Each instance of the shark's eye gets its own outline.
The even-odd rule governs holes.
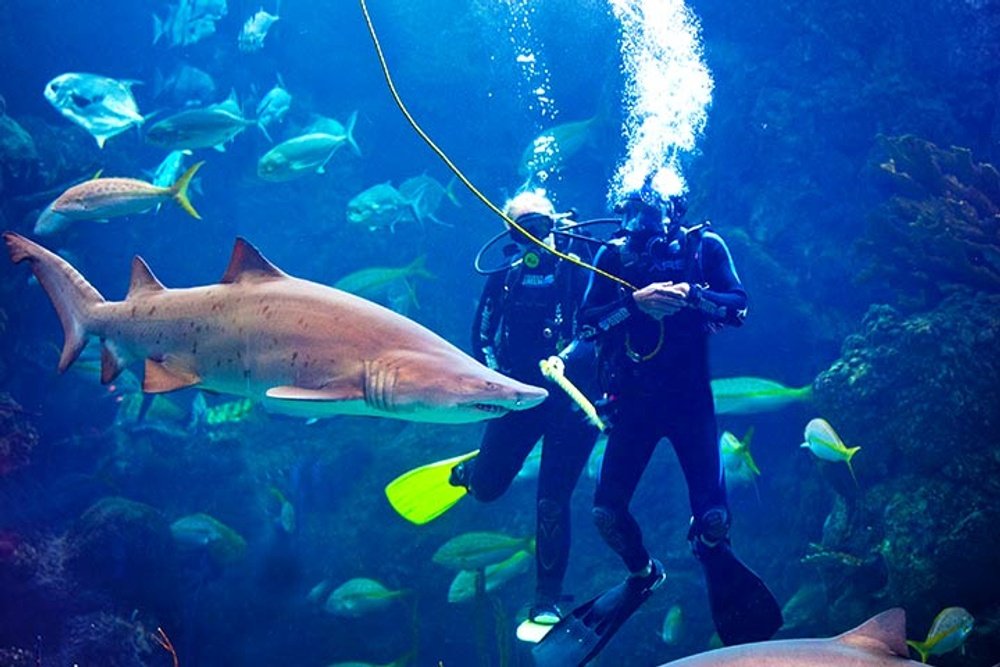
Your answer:
[[[499,390],[499,385],[491,381],[487,381],[485,384],[485,389],[492,392]]]

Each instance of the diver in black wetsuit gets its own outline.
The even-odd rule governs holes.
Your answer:
[[[450,482],[467,487],[470,494],[482,501],[491,501],[505,493],[540,436],[543,441],[538,483],[536,548],[537,582],[536,600],[529,613],[529,620],[544,626],[554,624],[562,617],[558,606],[570,548],[570,497],[595,443],[598,432],[563,392],[556,390],[541,405],[530,410],[514,412],[488,422],[478,456],[455,467]],[[520,246],[515,252],[521,257],[508,270],[489,276],[475,315],[473,330],[473,355],[481,362],[525,383],[545,385],[538,362],[562,351],[567,374],[584,393],[593,393],[596,384],[593,345],[579,341],[566,349],[574,339],[578,310],[590,276],[586,271],[529,244],[524,236],[513,229],[510,234]],[[550,201],[538,192],[524,192],[507,204],[505,212],[537,237],[559,245],[561,251],[587,256],[585,243],[564,243],[562,237],[549,235],[557,215]]]
[[[730,523],[709,374],[708,333],[723,326],[740,326],[747,314],[747,297],[724,241],[705,224],[686,229],[680,224],[687,207],[682,197],[661,198],[649,185],[628,195],[619,206],[623,235],[602,248],[595,260],[598,267],[639,287],[634,293],[598,275],[593,276],[580,314],[582,338],[597,342],[599,374],[611,429],[595,496],[594,520],[603,538],[624,560],[633,584],[649,590],[659,585],[664,577],[662,565],[650,557],[629,506],[638,483],[660,438],[670,438],[687,481],[692,515],[689,538],[693,552],[705,567],[714,617],[724,643],[768,639],[780,624],[780,615],[766,586],[731,553],[728,536]],[[755,626],[754,608],[767,618]]]

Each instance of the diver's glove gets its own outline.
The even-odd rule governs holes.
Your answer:
[[[499,366],[493,346],[488,346],[483,349],[484,362],[486,366],[493,370],[498,370]]]

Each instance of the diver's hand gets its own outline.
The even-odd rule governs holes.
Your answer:
[[[690,290],[690,285],[686,283],[676,283],[668,282],[653,283],[633,293],[632,297],[641,311],[658,320],[674,314],[684,307]]]

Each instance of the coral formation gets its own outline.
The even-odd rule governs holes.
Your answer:
[[[35,143],[30,134],[12,118],[6,115],[0,107],[0,192],[3,192],[5,178],[19,179],[28,175],[35,167],[39,159]]]
[[[66,638],[61,647],[61,656],[64,664],[99,665],[106,667],[144,667],[151,664],[162,664],[151,659],[154,651],[159,652],[152,635],[140,622],[125,619],[107,612],[99,612],[75,617],[67,623]]]
[[[930,142],[913,136],[891,137],[881,136],[871,165],[876,181],[889,198],[872,214],[866,237],[861,241],[862,249],[870,255],[871,265],[862,277],[886,282],[917,307],[933,306],[958,286],[995,292],[1000,291],[1000,174],[991,164],[974,162],[971,151],[963,148],[942,149]]]
[[[100,597],[110,595],[120,603],[147,609],[160,609],[169,608],[173,600],[176,570],[170,528],[164,516],[157,510],[147,505],[118,497],[109,497],[100,500],[87,509],[69,532],[69,538],[72,544],[72,557],[67,565],[82,589],[98,602]]]
[[[31,452],[37,444],[39,438],[38,433],[29,418],[29,414],[7,393],[0,393],[0,477],[28,464]]]

